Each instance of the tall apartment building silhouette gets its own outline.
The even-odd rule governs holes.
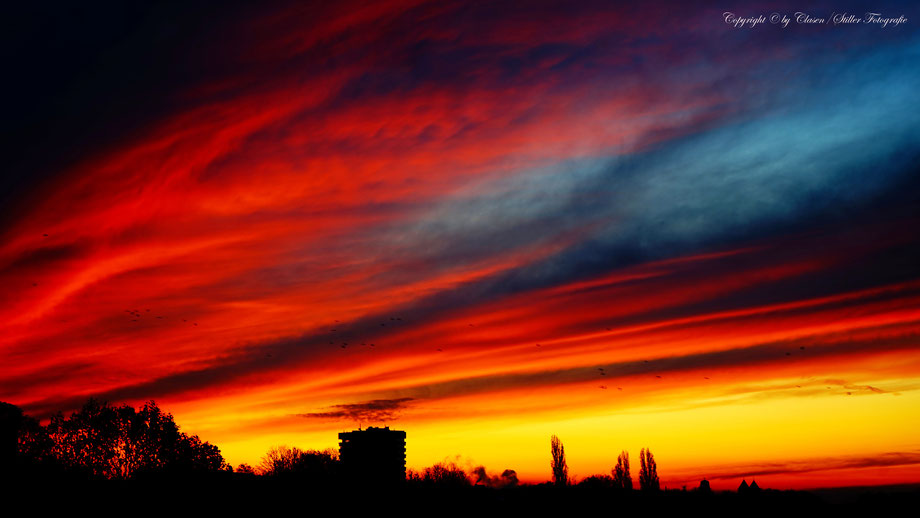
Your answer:
[[[404,482],[406,474],[406,435],[404,431],[391,430],[387,427],[380,428],[370,427],[366,429],[339,433],[340,444],[339,448],[340,458],[345,473],[354,481],[372,484],[388,484]]]

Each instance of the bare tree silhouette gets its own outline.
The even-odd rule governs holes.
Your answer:
[[[305,451],[295,447],[279,446],[270,449],[261,459],[257,469],[261,475],[278,477],[279,476],[291,476],[312,477],[329,481],[338,474],[338,453],[333,448],[322,451],[311,450]]]
[[[569,481],[568,476],[568,470],[565,455],[564,448],[561,441],[556,435],[552,435],[551,440],[552,467],[553,483],[558,486],[563,486],[568,485]]]
[[[639,475],[640,489],[648,491],[656,491],[660,489],[657,471],[657,465],[652,454],[647,448],[643,448],[640,452],[640,473]]]
[[[618,457],[616,467],[611,471],[614,481],[614,485],[617,489],[632,490],[632,481],[630,473],[629,460],[628,452],[624,449]]]
[[[465,487],[471,485],[471,481],[463,469],[452,462],[438,463],[430,467],[425,468],[422,475],[410,480],[420,481],[427,486],[432,486],[444,488],[455,487]]]
[[[257,469],[260,474],[266,476],[272,476],[294,471],[296,465],[300,457],[304,452],[298,448],[283,445],[271,448],[260,460]]]

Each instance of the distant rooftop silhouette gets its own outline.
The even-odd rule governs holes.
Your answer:
[[[386,483],[398,483],[405,480],[406,472],[406,432],[382,428],[371,427],[366,429],[339,433],[340,445],[339,449],[342,466],[348,476],[355,481],[377,484]]]
[[[704,492],[711,492],[711,487],[710,482],[706,479],[705,478],[700,481],[699,487],[699,491]]]

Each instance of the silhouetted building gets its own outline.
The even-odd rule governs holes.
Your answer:
[[[746,493],[748,492],[750,488],[746,481],[746,480],[743,479],[742,483],[740,484],[738,489],[738,493]]]
[[[387,427],[381,428],[370,427],[364,430],[339,433],[340,445],[339,452],[343,470],[348,477],[357,482],[376,484],[399,483],[405,481],[406,471],[406,435],[404,431],[391,430]]]
[[[700,482],[698,490],[701,492],[706,493],[710,493],[711,491],[711,487],[709,481],[703,478]]]
[[[749,491],[753,493],[754,492],[759,492],[760,488],[757,483],[755,479],[752,479],[752,482],[749,487]]]
[[[21,410],[17,407],[8,403],[0,402],[0,471],[5,471],[6,468],[12,466],[18,450],[18,437],[19,431],[23,417]]]

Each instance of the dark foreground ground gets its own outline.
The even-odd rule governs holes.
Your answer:
[[[122,481],[6,480],[0,490],[0,516],[29,516],[63,513],[95,516],[170,515],[329,516],[559,516],[733,516],[772,515],[781,517],[807,515],[819,517],[840,515],[899,516],[913,515],[920,506],[920,486],[857,488],[811,491],[763,491],[747,495],[730,492],[703,493],[698,491],[620,492],[606,488],[576,486],[559,488],[548,485],[527,485],[497,489],[479,486],[451,487],[411,484],[388,488],[336,485],[225,474],[216,477]]]

